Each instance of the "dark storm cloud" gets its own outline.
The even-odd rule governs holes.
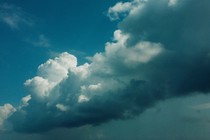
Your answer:
[[[210,19],[209,21],[210,10],[208,6],[210,2],[207,0],[198,1],[194,0],[177,1],[177,5],[173,7],[167,7],[167,1],[160,1],[150,0],[145,6],[138,14],[128,16],[128,17],[121,22],[119,26],[123,32],[128,33],[131,37],[128,43],[134,44],[140,40],[148,40],[154,42],[159,42],[164,45],[165,50],[166,48],[166,53],[161,56],[152,63],[148,64],[148,67],[146,72],[150,77],[152,81],[158,82],[165,86],[169,86],[170,92],[174,90],[175,94],[186,94],[190,92],[198,91],[205,92],[209,92],[210,86],[209,87],[210,80],[209,76],[210,72],[210,44],[209,40],[210,34],[210,27],[209,29]]]
[[[77,61],[75,57],[67,53],[63,53],[54,59],[50,59],[45,63],[39,66],[37,76],[26,81],[25,85],[30,96],[24,100],[21,106],[7,121],[12,123],[15,131],[28,133],[35,132],[43,132],[58,127],[75,127],[82,126],[87,124],[96,125],[115,119],[124,119],[131,118],[143,112],[158,103],[159,101],[174,97],[190,95],[198,93],[208,93],[210,90],[210,44],[209,40],[210,36],[210,20],[207,18],[210,13],[208,6],[210,2],[206,0],[199,1],[193,0],[177,1],[172,4],[167,0],[150,0],[142,2],[135,1],[128,5],[127,9],[128,15],[119,25],[120,30],[114,31],[114,41],[106,43],[105,52],[96,54],[90,58],[91,63],[77,66]]]

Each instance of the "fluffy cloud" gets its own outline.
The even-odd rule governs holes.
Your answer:
[[[113,118],[122,118],[131,116],[130,111],[133,108],[128,104],[124,104],[131,98],[136,98],[137,96],[135,92],[133,97],[128,97],[125,101],[123,96],[127,96],[127,90],[132,89],[133,83],[139,83],[135,78],[139,74],[129,73],[125,74],[118,72],[119,66],[123,69],[132,70],[137,70],[138,66],[146,64],[163,52],[163,47],[160,43],[140,42],[134,46],[127,46],[128,35],[124,34],[118,29],[114,34],[114,42],[108,42],[104,53],[97,54],[90,58],[91,63],[77,66],[77,59],[72,55],[65,52],[54,59],[50,59],[46,63],[42,64],[38,67],[37,76],[26,81],[25,84],[27,90],[30,95],[24,98],[23,99],[24,105],[9,119],[14,125],[14,129],[18,131],[28,132],[45,131],[54,127],[61,126],[73,127],[88,124],[98,124],[104,121],[107,121]],[[31,119],[37,120],[35,118],[39,118],[38,120],[31,123],[29,123]],[[50,119],[47,119],[51,116],[54,116]],[[44,123],[46,127],[42,127]],[[107,106],[109,109],[105,110]],[[144,109],[140,109],[142,112]]]
[[[116,14],[123,12],[127,12],[127,16],[119,25],[119,30],[114,31],[114,38],[112,42],[107,42],[105,46],[105,52],[97,53],[92,57],[88,57],[91,62],[78,66],[76,57],[67,53],[63,53],[54,59],[50,59],[45,63],[39,66],[35,77],[26,81],[25,85],[29,95],[25,100],[26,104],[13,114],[8,120],[13,126],[16,131],[25,132],[42,132],[57,127],[75,127],[88,124],[95,125],[114,119],[124,119],[131,118],[141,113],[147,109],[153,106],[160,101],[170,98],[195,94],[200,93],[209,93],[210,89],[209,83],[210,83],[210,60],[209,56],[210,50],[209,36],[210,38],[209,20],[206,18],[210,12],[208,5],[210,4],[208,0],[199,1],[193,0],[178,1],[166,0],[149,0],[145,1],[139,0],[135,0],[127,3],[119,3],[111,9]]]
[[[147,0],[132,0],[134,1],[126,2],[119,2],[114,5],[114,6],[109,8],[107,15],[110,19],[110,20],[114,21],[112,20],[117,20],[121,18],[119,17],[124,17],[128,15],[129,14],[133,14],[137,11],[138,11],[144,7],[145,2],[147,2]]]
[[[5,104],[4,106],[0,106],[0,130],[2,130],[6,129],[6,124],[5,124],[8,117],[9,117],[17,110],[10,104]]]
[[[111,20],[115,20],[119,19],[119,15],[120,13],[124,13],[124,14],[131,10],[132,6],[130,2],[124,2],[126,3],[119,2],[114,6],[109,8],[108,12],[108,16]]]
[[[57,85],[63,80],[68,77],[68,74],[70,70],[75,71],[75,72],[79,71],[79,67],[77,71],[76,69],[77,61],[76,57],[67,53],[63,53],[58,57],[57,57],[53,60],[51,59],[46,62],[47,63],[41,64],[38,68],[38,73],[37,71],[38,76],[35,77],[26,81],[25,84],[29,92],[32,96],[32,98],[34,98],[38,100],[39,101],[53,100],[58,96],[59,96],[56,90],[55,90]],[[52,92],[54,93],[52,96]]]

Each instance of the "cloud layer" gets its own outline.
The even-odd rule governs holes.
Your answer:
[[[23,99],[16,112],[10,110],[10,115],[5,117],[1,114],[2,110],[0,110],[0,118],[2,118],[12,125],[15,131],[24,132],[41,132],[49,130],[56,127],[75,127],[88,124],[95,125],[114,119],[127,119],[139,114],[162,100],[169,98],[190,95],[198,93],[208,93],[210,89],[209,82],[210,84],[210,52],[209,41],[210,33],[208,16],[210,12],[208,6],[210,3],[208,0],[199,1],[193,0],[176,1],[172,0],[149,0],[145,1],[139,0],[135,0],[127,3],[118,3],[109,9],[110,16],[115,16],[112,18],[118,18],[120,13],[127,13],[127,16],[119,24],[119,30],[114,31],[114,37],[112,42],[107,42],[105,46],[105,52],[97,53],[92,57],[89,57],[90,63],[86,63],[82,65],[78,66],[76,57],[65,52],[54,58],[39,66],[35,77],[26,81],[25,85],[29,95]],[[11,110],[12,106],[9,104]]]

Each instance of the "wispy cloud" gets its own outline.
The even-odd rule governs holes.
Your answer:
[[[52,45],[48,42],[50,41],[46,38],[46,36],[42,34],[40,35],[39,35],[37,40],[32,44],[35,46],[45,47],[49,47]]]
[[[0,21],[4,23],[10,27],[10,28],[15,29],[19,29],[21,25],[22,26],[31,26],[33,25],[33,21],[30,17],[29,14],[28,14],[21,9],[21,8],[14,5],[10,5],[10,4],[5,3],[1,5],[0,6]]]
[[[33,46],[40,47],[46,47],[46,48],[51,46],[50,42],[49,41],[45,35],[43,34],[41,34],[35,39],[28,38],[24,41],[26,42],[33,45]]]
[[[210,103],[205,103],[201,104],[192,106],[193,109],[201,110],[210,109]]]

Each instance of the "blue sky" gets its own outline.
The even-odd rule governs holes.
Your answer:
[[[0,86],[1,92],[1,98],[0,103],[3,104],[7,102],[19,102],[20,98],[25,95],[25,92],[23,86],[24,81],[36,74],[36,70],[37,66],[49,58],[53,57],[54,54],[66,51],[80,56],[81,62],[82,64],[84,62],[83,58],[87,56],[91,56],[96,52],[103,51],[105,42],[111,39],[112,33],[116,26],[116,22],[110,22],[106,16],[107,8],[115,3],[117,1],[99,1],[95,0],[90,2],[82,1],[10,1],[1,1],[1,5],[7,4],[13,7],[10,14],[17,12],[17,9],[20,8],[21,18],[28,19],[29,24],[20,22],[15,28],[7,24],[9,23],[0,22],[1,37],[0,40],[1,45],[0,52],[1,62],[0,62],[2,82]],[[40,36],[44,36],[49,44],[47,47],[42,44],[34,45],[39,42]]]
[[[209,0],[140,0],[120,1],[116,0],[66,1],[40,1],[31,1],[0,0],[0,75],[1,79],[0,90],[0,139],[5,140],[64,140],[69,139],[86,140],[134,140],[138,139],[147,140],[162,140],[167,139],[178,140],[209,140],[210,92],[210,39]]]

